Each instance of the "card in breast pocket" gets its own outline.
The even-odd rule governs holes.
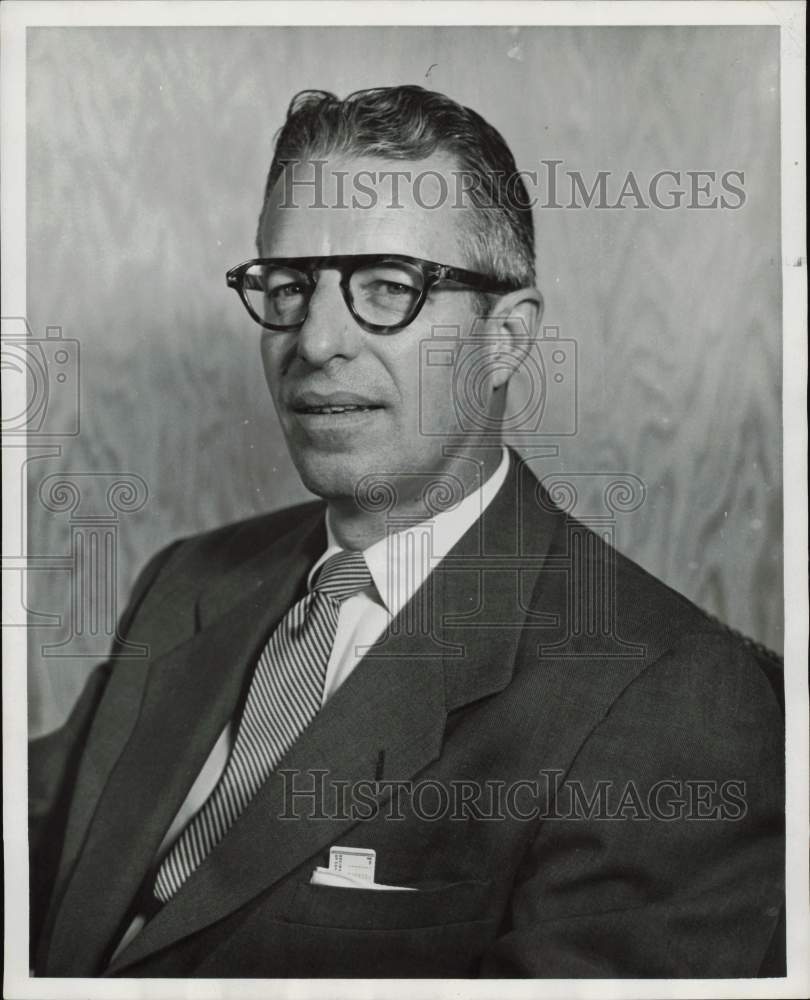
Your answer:
[[[353,889],[367,889],[381,891],[416,891],[415,887],[408,887],[383,884],[375,882],[376,852],[372,849],[333,846],[330,850],[330,858],[329,869],[318,865],[311,875],[310,884]]]
[[[362,880],[368,882],[373,883],[375,879],[376,853],[373,849],[367,849],[348,847],[332,846],[330,850],[329,865],[329,872]]]

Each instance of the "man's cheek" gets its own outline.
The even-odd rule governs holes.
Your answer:
[[[454,386],[453,366],[438,353],[437,357],[423,357],[422,362],[416,370],[418,375],[418,383],[410,411],[414,430],[421,436],[452,433],[456,425],[453,402]]]

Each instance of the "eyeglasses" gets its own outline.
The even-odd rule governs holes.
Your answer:
[[[286,258],[260,258],[247,261],[229,270],[226,275],[227,285],[236,290],[252,318],[263,327],[276,331],[293,331],[299,329],[306,320],[319,271],[335,268],[340,274],[340,288],[347,307],[358,324],[366,331],[382,335],[395,333],[410,324],[420,312],[432,288],[440,282],[450,282],[483,292],[502,293],[516,290],[519,286],[480,273],[400,254],[363,254]]]

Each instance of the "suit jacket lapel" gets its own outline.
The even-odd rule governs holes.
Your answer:
[[[58,975],[77,974],[73,969],[98,963],[152,862],[162,838],[221,731],[235,710],[246,670],[254,663],[266,636],[292,603],[315,556],[311,550],[323,548],[325,537],[319,513],[297,531],[284,537],[220,580],[200,601],[204,628],[152,660],[147,673],[118,670],[97,740],[90,739],[77,788],[97,788],[100,756],[110,767],[94,802],[79,802],[68,833],[73,854],[79,854],[72,871],[65,871],[66,887],[58,904],[50,940],[48,971]],[[84,816],[89,827],[79,825]]]
[[[157,914],[110,969],[113,973],[225,916],[270,887],[358,822],[354,817],[335,818],[328,799],[335,782],[375,781],[382,753],[387,773],[404,778],[416,773],[439,755],[446,713],[441,658],[406,654],[413,637],[399,640],[389,656],[366,656],[303,734],[219,846],[192,875],[174,898]],[[290,796],[290,790],[305,791],[319,789],[314,796]]]

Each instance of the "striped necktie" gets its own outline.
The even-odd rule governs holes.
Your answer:
[[[159,867],[153,891],[159,902],[167,902],[224,836],[320,708],[327,667],[336,633],[341,602],[370,585],[371,577],[361,552],[342,551],[330,557],[320,570],[309,593],[291,608],[267,641],[253,675],[234,744],[220,780],[198,813],[193,817]]]

